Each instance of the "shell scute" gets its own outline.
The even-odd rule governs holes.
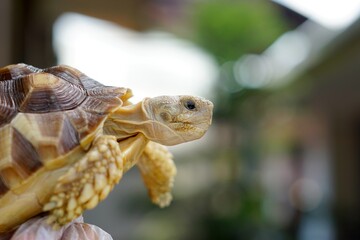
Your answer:
[[[90,112],[86,111],[82,108],[78,108],[70,111],[67,111],[66,114],[67,115],[69,120],[76,130],[78,132],[80,141],[83,141],[85,137],[91,134],[95,134],[97,129],[107,117],[107,115],[94,112]]]
[[[48,68],[43,70],[43,72],[51,74],[70,83],[82,88],[84,87],[84,86],[80,79],[82,75],[85,75],[76,69],[65,65],[58,65],[60,66],[56,66]]]
[[[22,80],[18,78],[17,78],[13,80],[6,80],[0,81],[0,127],[5,124],[9,123],[14,116],[16,115],[18,108],[24,100],[26,95],[27,89],[25,88],[27,88],[26,84],[24,85]]]
[[[34,146],[18,131],[10,125],[8,125],[0,129],[0,134],[2,138],[2,149],[0,152],[0,185],[6,186],[6,188],[10,189],[20,184],[22,180],[26,179],[30,175],[42,166],[42,161],[41,163],[40,157]]]
[[[59,112],[54,113],[34,114],[24,114],[20,113],[11,124],[27,139],[29,139],[38,152],[43,162],[51,160],[61,155],[66,153],[79,145],[79,134],[66,115]]]
[[[87,90],[98,88],[100,88],[104,87],[104,85],[98,82],[93,79],[90,78],[85,75],[82,74],[80,77],[81,82],[84,88]]]
[[[76,107],[86,98],[86,94],[84,90],[78,86],[70,84],[66,81],[51,74],[47,73],[39,73],[24,77],[22,80],[28,84],[26,95],[26,97],[19,107],[19,111],[22,112],[36,113],[60,111],[72,109]]]
[[[102,114],[106,114],[110,113],[113,109],[122,104],[121,100],[117,98],[107,98],[105,97],[101,98],[97,98],[90,96],[85,99],[86,100],[82,103],[81,108],[83,109],[87,112],[92,113]]]
[[[107,86],[103,86],[105,87],[98,87],[90,89],[87,90],[88,95],[92,96],[103,97],[112,98],[117,97],[121,98],[127,94],[129,90],[130,89],[124,88]]]
[[[24,76],[28,75],[32,73],[40,72],[41,70],[37,68],[30,65],[22,64],[13,64],[0,69],[0,81],[4,81],[18,78],[22,76]]]

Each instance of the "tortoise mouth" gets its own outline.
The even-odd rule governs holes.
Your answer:
[[[209,127],[209,122],[203,121],[205,122],[195,123],[197,124],[185,122],[180,122],[172,123],[170,128],[174,131],[174,135],[176,135],[182,139],[181,143],[182,142],[187,142],[195,140],[201,138],[206,132]]]

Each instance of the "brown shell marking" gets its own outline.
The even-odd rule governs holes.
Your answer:
[[[12,83],[11,80],[37,72],[41,71],[34,67],[28,65],[22,64],[18,64],[16,65],[10,65],[6,67],[0,69],[0,128],[4,124],[8,123],[17,113],[16,105],[18,105],[18,99],[23,99],[24,95],[22,88],[22,85],[17,82]]]
[[[42,167],[44,162],[51,160],[69,151],[80,144],[78,134],[66,116],[60,113],[56,114],[19,114],[11,124],[7,125],[0,129],[0,134],[2,137],[2,142],[3,148],[0,152],[0,195],[6,193],[8,189],[12,189],[17,186],[35,171]]]
[[[8,125],[0,129],[0,134],[2,137],[2,149],[0,152],[0,175],[1,181],[0,185],[6,186],[5,188],[9,189],[20,184],[22,179],[24,179],[30,175],[42,166],[39,156],[34,147],[21,133],[11,126]],[[2,192],[5,193],[4,189]]]
[[[19,77],[28,75],[32,73],[40,72],[41,70],[37,68],[30,65],[22,64],[15,64],[0,68],[0,81],[2,81],[14,79],[19,78]]]
[[[126,88],[106,87],[73,68],[66,66],[58,66],[42,70],[23,64],[17,64],[0,69],[0,132],[2,149],[0,153],[0,196],[21,183],[25,179],[48,161],[56,158],[68,152],[78,146],[82,142],[92,141],[93,137],[91,137],[107,118],[108,114],[128,100],[132,95],[131,91]]]
[[[0,126],[10,122],[16,113],[17,112],[40,113],[69,110],[78,106],[86,97],[86,93],[84,89],[76,85],[70,84],[66,81],[51,74],[39,72],[40,73],[32,73],[28,75],[13,79],[0,81]]]
[[[26,77],[21,79],[28,90],[25,94],[26,94],[26,98],[24,99],[19,107],[19,112],[37,113],[61,111],[72,109],[78,106],[86,98],[86,94],[84,90],[78,86],[69,84],[68,82],[47,73],[37,73],[39,74],[30,75]]]
[[[75,147],[79,145],[79,136],[77,132],[66,115],[59,112],[54,113],[34,114],[19,114],[10,124],[21,133],[25,138],[29,139],[39,154],[43,162],[51,160],[61,155],[66,153]]]
[[[8,188],[5,184],[1,178],[0,179],[0,196],[1,196],[6,193],[9,189]]]

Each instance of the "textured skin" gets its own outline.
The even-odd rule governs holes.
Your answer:
[[[144,151],[137,164],[139,168],[145,184],[149,191],[149,195],[153,203],[158,205],[161,207],[165,207],[169,205],[172,199],[171,190],[173,186],[174,180],[176,173],[176,169],[175,165],[173,161],[173,155],[163,146],[154,142],[149,142],[146,147]]]
[[[123,173],[123,159],[119,145],[113,136],[106,135],[98,137],[95,141],[92,148],[86,155],[72,166],[66,174],[59,178],[49,202],[43,208],[44,211],[50,211],[51,215],[47,222],[62,225],[80,216],[84,210],[94,208],[101,200],[105,199],[116,183],[118,183]]]
[[[68,223],[80,215],[84,210],[93,208],[106,197],[125,172],[138,163],[143,178],[153,202],[162,207],[167,206],[171,200],[171,190],[176,169],[170,153],[161,144],[172,145],[201,138],[211,123],[213,105],[208,101],[194,96],[164,96],[145,100],[134,105],[127,100],[132,96],[131,89],[115,87],[106,87],[73,68],[66,66],[57,66],[43,70],[24,64],[18,64],[0,68],[0,137],[1,141],[0,158],[0,233],[9,231],[41,212],[49,212],[48,223],[56,228]]]

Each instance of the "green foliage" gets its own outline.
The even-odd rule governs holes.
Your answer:
[[[268,1],[246,0],[230,0],[216,1],[212,0],[199,3],[196,7],[194,18],[197,34],[197,42],[211,53],[218,59],[219,63],[223,63],[230,60],[235,60],[245,53],[260,53],[267,47],[282,33],[287,29],[284,22],[274,5]]]

